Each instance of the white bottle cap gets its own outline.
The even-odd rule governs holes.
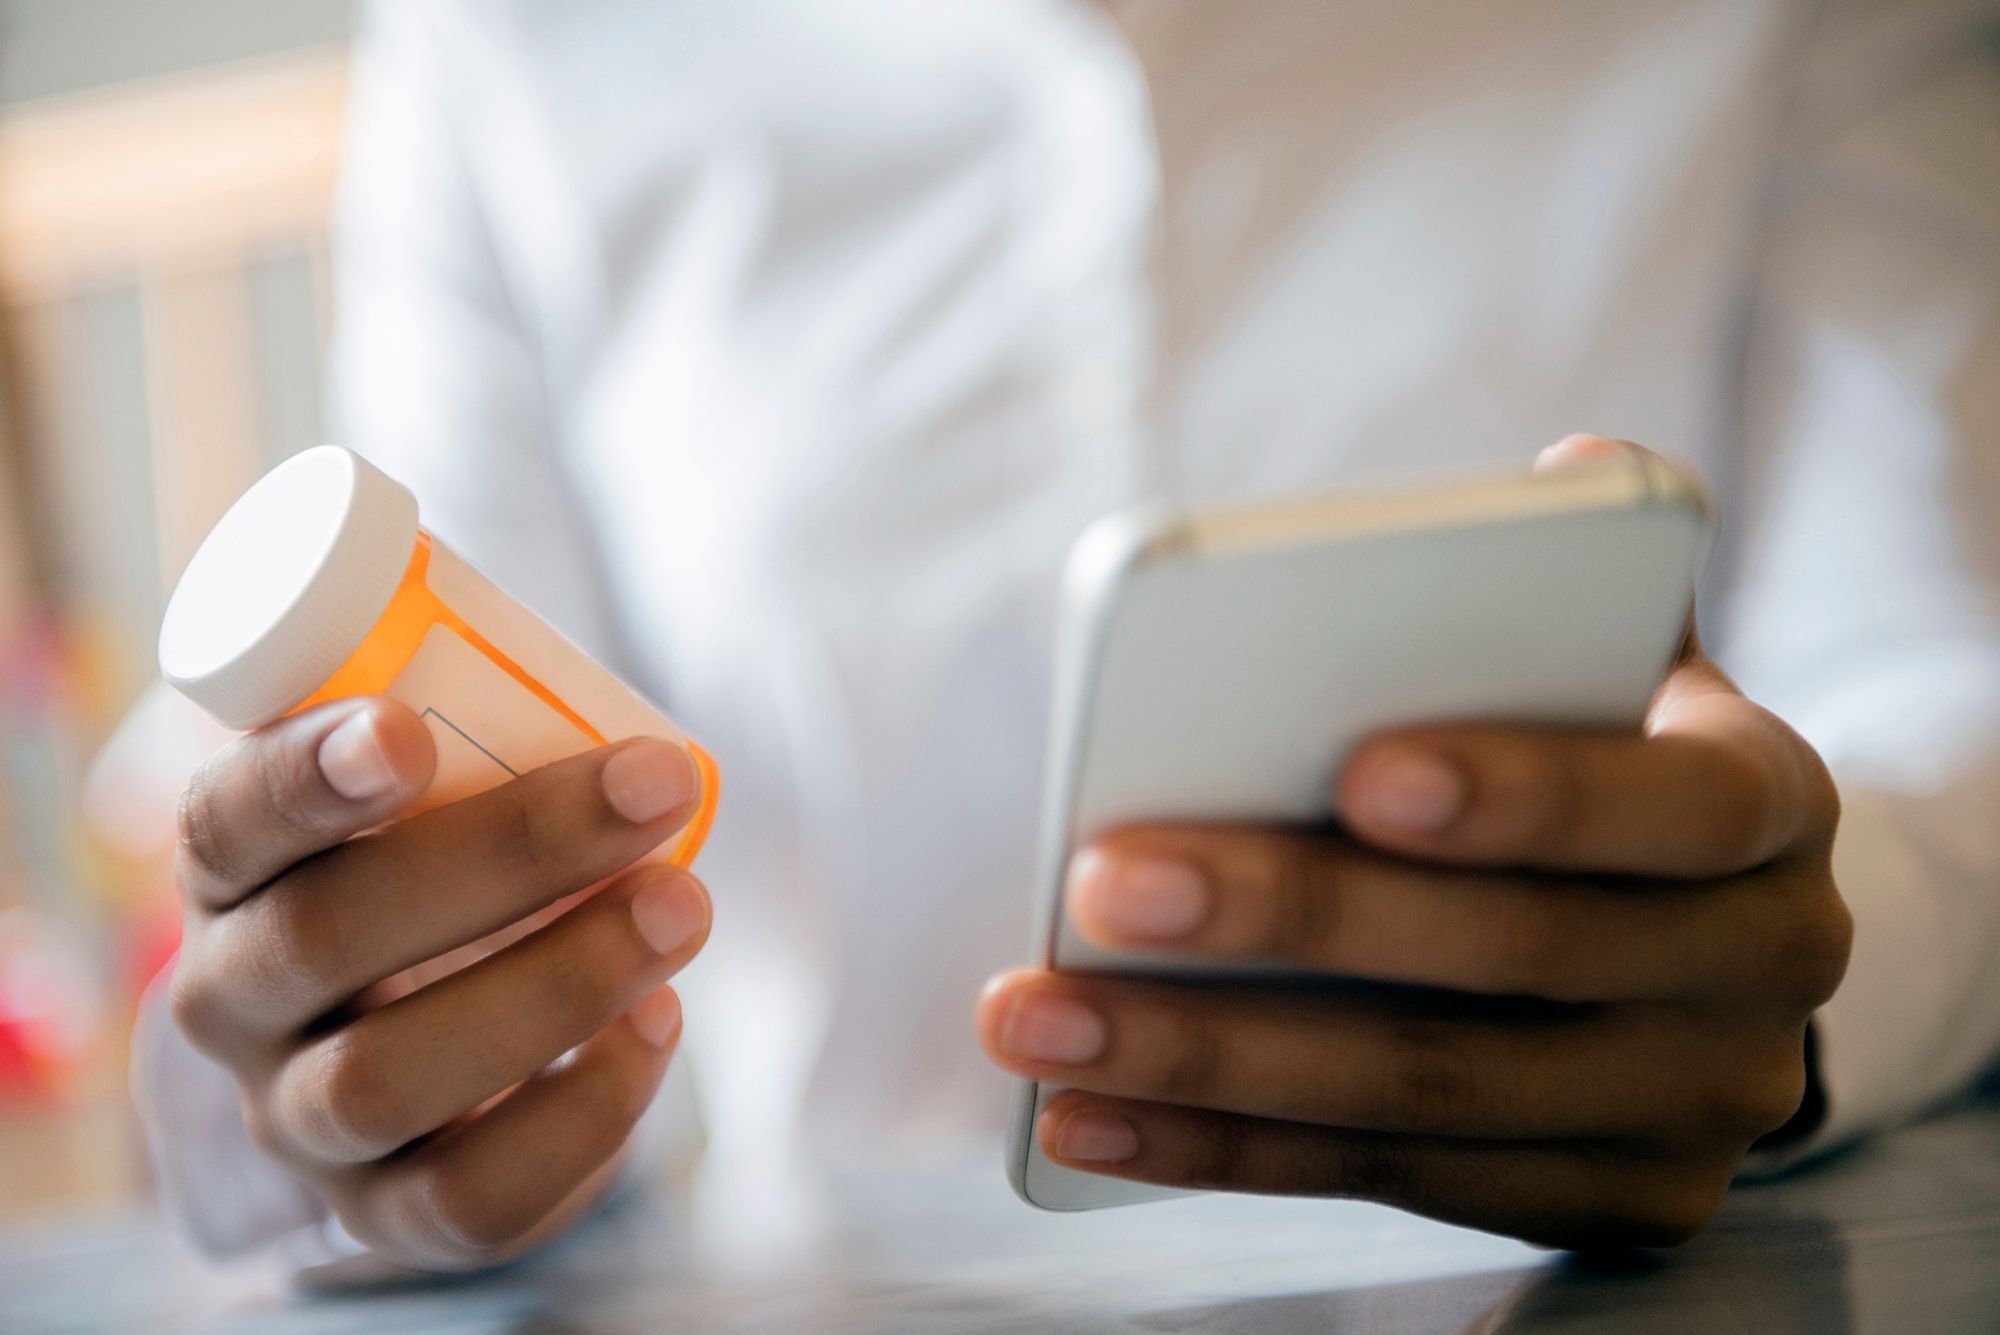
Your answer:
[[[223,516],[192,557],[166,607],[159,640],[158,663],[167,681],[221,722],[238,730],[259,727],[296,707],[322,685],[358,648],[392,599],[411,558],[419,528],[414,494],[357,455],[337,446],[319,446],[287,459],[249,489]]]

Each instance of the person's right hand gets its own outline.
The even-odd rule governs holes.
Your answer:
[[[680,1031],[680,1002],[665,983],[707,939],[711,908],[704,888],[687,872],[649,863],[566,907],[564,899],[622,871],[669,838],[695,810],[699,779],[685,752],[650,738],[617,743],[539,769],[480,795],[384,826],[428,786],[436,762],[430,736],[413,711],[388,699],[339,701],[275,723],[226,746],[198,771],[183,797],[176,869],[186,928],[170,991],[172,1014],[192,1043],[231,1070],[243,1089],[245,1124],[258,1145],[322,1194],[346,1230],[390,1263],[428,1270],[475,1268],[520,1254],[572,1222],[614,1175],[630,1130],[656,1090]]]

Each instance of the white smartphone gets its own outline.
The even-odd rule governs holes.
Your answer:
[[[1165,820],[1323,822],[1331,816],[1335,781],[1353,744],[1388,726],[1459,720],[1636,728],[1679,650],[1712,526],[1709,502],[1691,476],[1655,457],[1636,455],[1402,493],[1347,496],[1201,515],[1142,509],[1102,519],[1080,538],[1068,566],[1058,647],[1036,949],[1050,968],[1154,976],[1218,976],[1216,969],[1154,953],[1102,953],[1072,934],[1063,905],[1064,873],[1073,850],[1118,825]],[[1179,1193],[1058,1167],[1036,1143],[1035,1119],[1056,1088],[1022,1081],[1008,1149],[1010,1180],[1026,1202],[1052,1211],[1099,1208]]]

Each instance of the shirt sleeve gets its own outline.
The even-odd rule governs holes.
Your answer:
[[[2000,81],[1990,4],[1855,5],[1822,11],[1862,16],[1830,25],[1810,46],[1769,203],[1741,372],[1744,475],[1722,489],[1738,498],[1718,654],[1746,690],[1796,726],[1829,762],[1844,801],[1834,860],[1837,880],[1856,922],[1848,976],[1815,1021],[1826,1117],[1809,1137],[1758,1157],[1754,1168],[1779,1168],[1919,1113],[1962,1090],[2000,1055],[2000,587],[2000,173]]]
[[[475,14],[429,0],[398,0],[364,7],[350,92],[348,140],[336,230],[336,323],[329,375],[329,410],[336,439],[368,456],[416,491],[426,526],[585,646],[606,654],[612,643],[595,567],[556,458],[552,412],[536,343],[490,232],[480,178],[462,149],[461,126],[480,120],[493,44]],[[188,1242],[211,1259],[256,1259],[295,1285],[324,1286],[373,1281],[397,1275],[344,1233],[317,1195],[258,1150],[243,1127],[239,1094],[229,1073],[194,1050],[171,1022],[160,986],[143,1002],[132,1058],[134,1094],[164,1208]],[[640,1129],[628,1172],[682,1173],[700,1148],[700,1130],[684,1061],[678,1059]]]

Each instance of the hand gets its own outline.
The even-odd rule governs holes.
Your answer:
[[[1827,772],[1801,737],[1736,691],[1691,638],[1638,736],[1489,726],[1422,727],[1376,737],[1358,749],[1337,785],[1342,834],[1255,827],[1164,826],[1124,829],[1081,853],[1071,868],[1067,911],[1080,933],[1099,946],[1171,951],[1220,964],[1262,960],[1362,981],[1339,985],[1176,985],[1028,970],[996,978],[977,1008],[981,1041],[1004,1068],[1067,1088],[1044,1109],[1037,1132],[1053,1159],[1073,1168],[1180,1187],[1367,1197],[1454,1222],[1561,1246],[1668,1245],[1693,1235],[1715,1212],[1749,1145],[1794,1117],[1806,1088],[1806,1023],[1843,976],[1852,927],[1829,868],[1838,801]],[[1621,447],[1573,437],[1564,455]]]
[[[194,1044],[231,1070],[243,1089],[245,1123],[260,1147],[321,1193],[349,1232],[389,1262],[421,1269],[464,1269],[512,1257],[555,1233],[579,1214],[615,1172],[630,1129],[653,1095],[681,1030],[679,1000],[664,983],[705,943],[710,911],[705,889],[684,871],[652,865],[626,872],[597,893],[577,895],[659,846],[693,813],[699,782],[685,752],[661,740],[626,741],[550,765],[483,794],[383,827],[428,785],[436,761],[428,731],[406,706],[380,699],[331,703],[230,743],[200,770],[183,797],[177,866],[186,930],[170,993],[173,1016]]]

